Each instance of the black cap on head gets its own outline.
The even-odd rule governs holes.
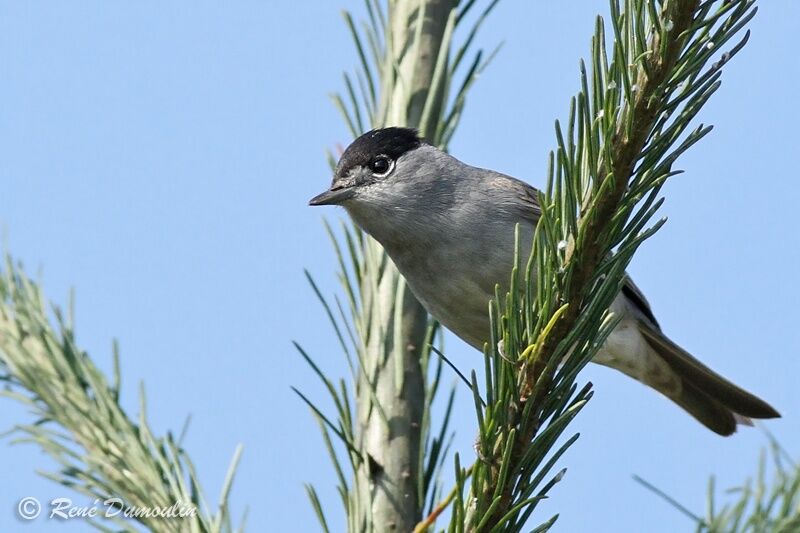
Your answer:
[[[336,170],[336,175],[343,176],[352,168],[360,166],[367,166],[378,155],[385,155],[395,161],[402,155],[420,146],[423,142],[416,129],[400,127],[388,127],[367,132],[356,139],[350,144],[341,157]]]

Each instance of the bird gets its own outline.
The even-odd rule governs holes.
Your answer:
[[[519,226],[520,257],[527,257],[531,252],[533,232],[541,213],[536,188],[522,181],[492,170],[470,166],[425,141],[414,128],[388,127],[372,130],[356,138],[341,154],[329,189],[309,200],[310,206],[333,205],[343,207],[358,227],[378,241],[398,268],[412,292],[433,317],[472,347],[481,351],[491,332],[487,305],[495,295],[495,286],[507,287],[515,255],[515,227]],[[610,367],[660,392],[712,431],[725,437],[734,433],[738,424],[752,425],[752,419],[778,418],[780,414],[768,403],[716,373],[664,334],[645,296],[626,273],[623,286],[609,308],[620,320],[592,361]]]

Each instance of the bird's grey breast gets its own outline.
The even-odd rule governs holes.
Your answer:
[[[495,285],[499,283],[503,291],[507,286],[513,264],[515,241],[515,225],[520,223],[520,256],[524,262],[530,252],[533,227],[530,219],[520,216],[523,210],[515,199],[520,183],[500,174],[464,165],[463,173],[449,192],[453,196],[447,201],[426,202],[432,207],[427,213],[418,213],[417,223],[410,225],[397,239],[387,239],[383,244],[417,297],[434,317],[468,343],[480,349],[489,336],[488,303],[495,295]]]

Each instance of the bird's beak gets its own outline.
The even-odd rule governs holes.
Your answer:
[[[316,196],[309,201],[309,206],[334,205],[340,205],[345,201],[353,196],[355,192],[354,187],[335,187]]]

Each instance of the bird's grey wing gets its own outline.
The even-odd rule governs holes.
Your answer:
[[[660,327],[657,320],[654,315],[648,302],[643,294],[630,277],[626,274],[621,292],[626,298],[646,319],[652,323],[652,327],[657,331],[660,331]]]
[[[541,215],[541,208],[538,199],[539,191],[532,186],[520,180],[506,176],[510,182],[510,185],[515,193],[513,196],[515,210],[520,217],[528,221],[535,226],[538,222]]]

